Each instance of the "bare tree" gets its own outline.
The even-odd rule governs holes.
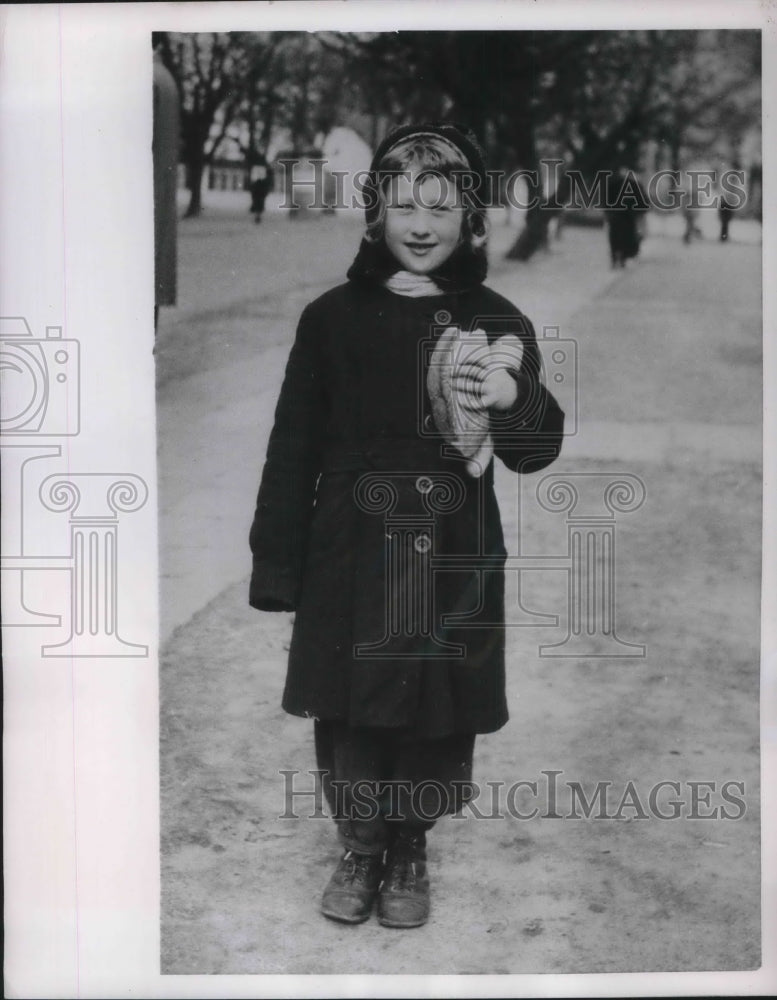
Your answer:
[[[283,32],[247,33],[240,39],[242,45],[244,68],[239,106],[234,120],[244,125],[244,129],[233,138],[243,154],[248,177],[252,166],[266,155],[281,103],[279,88],[282,81],[283,71],[279,55],[287,35]]]
[[[287,129],[295,153],[311,148],[317,136],[346,121],[360,123],[362,134],[374,148],[390,126],[410,121],[444,117],[460,121],[472,128],[486,149],[491,167],[508,171],[523,167],[530,186],[526,223],[507,256],[524,261],[546,240],[547,224],[561,210],[568,191],[565,175],[549,199],[541,186],[541,159],[555,154],[584,175],[637,159],[646,139],[655,139],[671,151],[672,167],[679,167],[685,147],[699,149],[725,135],[733,153],[760,115],[760,39],[756,31],[595,31],[308,33],[296,32],[168,35],[166,58],[182,93],[183,152],[191,198],[187,215],[199,214],[202,172],[228,134],[237,140],[249,169],[256,156],[265,154],[274,129]]]
[[[242,36],[225,33],[172,33],[167,36],[165,47],[165,59],[178,84],[181,96],[182,158],[185,165],[190,201],[186,213],[187,217],[200,215],[201,209],[201,188],[205,166],[211,162],[240,108],[245,71],[245,56]]]

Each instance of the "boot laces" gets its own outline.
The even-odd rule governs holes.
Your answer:
[[[387,887],[394,891],[412,890],[419,880],[418,866],[416,860],[406,854],[394,854],[386,881]]]
[[[341,864],[343,875],[350,883],[357,884],[366,884],[370,881],[370,877],[374,863],[374,858],[370,855],[359,854],[350,850],[344,854]]]

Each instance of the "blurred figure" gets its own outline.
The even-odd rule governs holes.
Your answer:
[[[177,205],[176,201],[180,128],[179,93],[173,76],[164,65],[162,57],[162,41],[157,33],[153,33],[153,134],[152,143],[154,206],[155,265],[154,328],[156,333],[159,306],[176,305],[177,291]]]
[[[725,195],[721,194],[719,198],[719,204],[718,213],[720,224],[720,241],[727,241],[730,222],[734,209],[731,203]]]
[[[729,236],[729,227],[734,213],[739,206],[739,203],[731,192],[724,187],[721,180],[718,190],[718,215],[720,223],[720,241],[723,242],[727,241]],[[738,160],[734,160],[731,166],[732,171],[738,171],[742,168]]]
[[[690,244],[693,240],[702,238],[703,234],[698,224],[699,202],[699,196],[698,187],[693,184],[691,177],[685,174],[680,186],[682,214],[685,224],[685,228],[682,239],[685,244]]]
[[[644,215],[649,206],[646,194],[635,173],[629,167],[622,165],[614,174],[610,174],[606,187],[607,195],[605,215],[607,225],[612,268],[624,268],[626,260],[638,256],[644,232]]]
[[[703,234],[697,223],[698,215],[698,209],[686,204],[683,209],[683,213],[685,224],[685,230],[683,236],[683,242],[687,244],[691,243],[695,239],[703,238]]]
[[[751,164],[748,188],[748,202],[751,207],[754,217],[758,222],[762,222],[762,164],[758,161]]]
[[[259,224],[264,210],[266,198],[273,188],[273,179],[272,172],[265,158],[260,154],[257,163],[252,167],[250,177],[251,206],[250,211],[254,214],[255,222]]]

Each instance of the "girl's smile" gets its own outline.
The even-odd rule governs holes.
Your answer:
[[[429,274],[441,266],[455,250],[460,241],[463,213],[454,184],[444,178],[428,174],[421,181],[413,172],[392,179],[388,193],[385,221],[385,245],[405,270],[418,274]]]

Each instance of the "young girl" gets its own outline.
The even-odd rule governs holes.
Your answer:
[[[493,485],[492,453],[516,473],[537,472],[559,455],[564,415],[540,380],[540,357],[532,325],[510,302],[482,285],[486,272],[485,166],[473,135],[444,123],[400,127],[377,150],[365,190],[367,230],[345,283],[325,293],[303,310],[278,402],[250,538],[254,558],[249,601],[256,609],[296,611],[283,704],[286,712],[313,718],[317,763],[345,851],[323,894],[322,913],[332,919],[354,924],[367,919],[377,899],[379,921],[389,927],[417,927],[427,921],[430,901],[424,837],[439,816],[459,810],[469,795],[475,734],[496,731],[507,721],[504,675],[504,541]]]

